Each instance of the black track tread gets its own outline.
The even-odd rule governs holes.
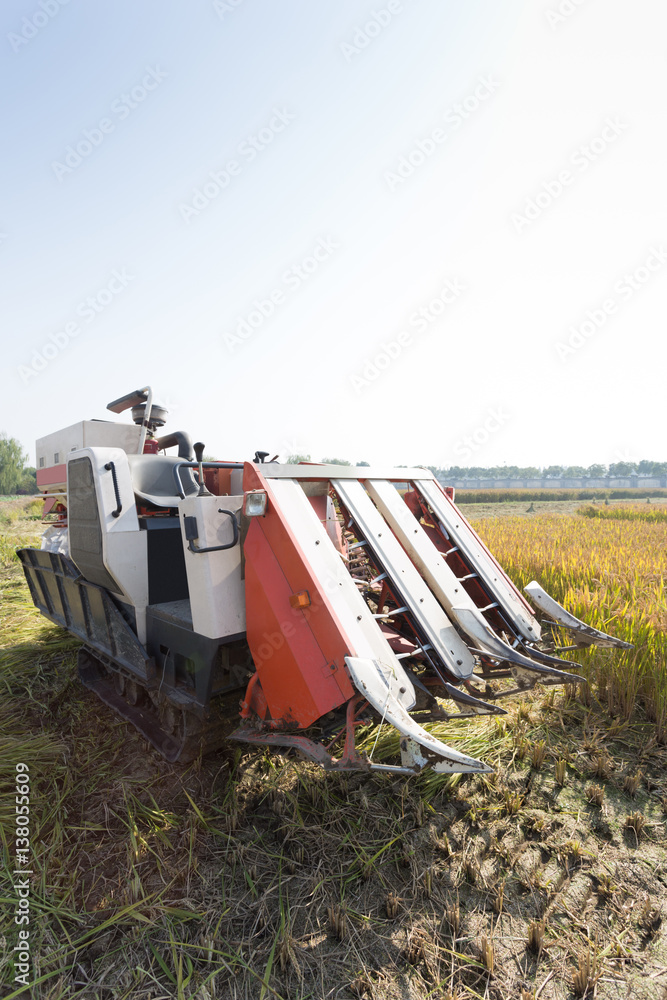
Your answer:
[[[96,652],[85,646],[79,650],[78,667],[79,676],[85,686],[96,693],[100,699],[134,727],[169,762],[190,763],[201,755],[206,755],[220,748],[226,741],[230,732],[238,722],[238,695],[228,696],[217,697],[202,715],[172,702],[174,708],[184,714],[185,734],[181,740],[166,732],[159,719],[157,711],[148,698],[143,706],[132,705],[116,690],[108,672],[115,669],[112,662],[102,660]]]

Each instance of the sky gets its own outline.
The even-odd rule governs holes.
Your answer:
[[[664,318],[667,284],[667,132],[665,125],[667,7],[656,0],[423,0],[192,0],[188,4],[151,0],[4,0],[0,12],[0,82],[4,99],[0,248],[2,283],[0,430],[20,440],[34,462],[34,439],[84,419],[121,419],[105,411],[107,402],[148,384],[171,413],[166,430],[186,430],[218,459],[249,460],[257,449],[390,465],[566,465],[667,459],[664,429]]]

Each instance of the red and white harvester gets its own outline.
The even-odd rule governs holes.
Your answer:
[[[108,404],[116,415],[131,408],[133,423],[85,420],[37,441],[37,477],[50,521],[39,549],[23,548],[19,553],[34,603],[44,615],[82,640],[77,666],[82,681],[128,721],[169,760],[187,762],[231,739],[295,750],[329,770],[385,770],[409,774],[430,766],[437,772],[486,772],[489,767],[434,738],[421,723],[477,714],[504,714],[497,700],[535,684],[577,681],[561,668],[575,666],[554,656],[556,626],[567,628],[575,645],[628,646],[572,617],[535,582],[526,586],[533,608],[517,590],[433,474],[425,470],[266,462],[267,452],[246,463],[202,461],[204,446],[180,432],[156,436],[168,416],[146,387]],[[355,748],[355,727],[375,721],[399,730],[400,761],[378,764]],[[543,633],[534,608],[549,617]],[[229,725],[241,705],[235,731]]]

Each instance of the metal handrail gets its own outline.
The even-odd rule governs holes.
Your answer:
[[[115,466],[114,462],[111,461],[105,464],[104,469],[111,472],[117,508],[111,513],[114,518],[118,518],[122,510],[122,504],[119,491]]]
[[[198,535],[197,518],[193,516],[185,517],[185,531],[189,550],[196,554],[220,551],[232,548],[238,543],[239,537],[239,528],[237,516],[234,512],[219,508],[218,513],[226,514],[232,519],[233,537],[231,542],[215,546],[203,547],[198,547],[194,545],[194,540]]]

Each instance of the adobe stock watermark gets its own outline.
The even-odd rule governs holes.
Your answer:
[[[17,943],[13,948],[13,958],[15,974],[14,981],[26,987],[29,983],[32,961],[30,935],[31,912],[30,883],[28,876],[33,875],[33,871],[30,867],[31,846],[30,791],[30,773],[27,765],[19,761],[15,766],[15,832],[14,837],[15,853],[14,858],[15,868],[13,874],[21,877],[14,881],[16,900],[14,914],[14,924],[18,927],[17,936]]]
[[[511,418],[511,414],[505,410],[504,406],[500,405],[488,409],[486,416],[472,431],[464,435],[455,445],[453,450],[458,459],[467,460],[486,445],[492,436],[496,434]]]
[[[289,439],[285,438],[279,447],[275,448],[273,453],[278,453],[280,461],[285,462],[289,456],[310,454],[310,448],[301,441],[294,438]]]
[[[359,374],[349,375],[350,382],[357,394],[372,385],[414,343],[413,331],[419,334],[423,333],[447,311],[467,287],[457,278],[448,278],[444,282],[439,291],[433,298],[410,315],[407,322],[408,329],[403,329],[395,338],[381,343],[377,352],[365,360]]]
[[[224,20],[226,14],[233,12],[245,2],[245,0],[213,0],[213,7],[221,20]]]
[[[82,136],[75,144],[67,146],[62,161],[55,160],[50,164],[56,178],[60,181],[80,167],[105,140],[108,135],[114,132],[118,123],[128,118],[167,77],[167,73],[157,67],[146,67],[146,72],[139,83],[128,92],[124,92],[110,104],[110,114],[114,117],[102,117],[95,127],[83,130]]]
[[[374,39],[378,37],[391,23],[397,14],[402,13],[404,9],[401,0],[388,0],[385,6],[378,9],[373,9],[369,18],[362,24],[357,24],[352,35],[351,41],[340,43],[339,48],[348,64],[358,55],[367,49]]]
[[[630,447],[618,447],[614,449],[613,456],[614,463],[624,463],[633,466],[637,466],[641,460],[640,456],[636,451],[634,445]],[[610,460],[607,464],[612,464]]]
[[[26,45],[59,13],[61,8],[68,4],[71,0],[39,0],[37,9],[29,16],[23,16],[20,31],[8,33],[7,38],[14,53],[18,53],[22,47]]]
[[[558,341],[555,345],[556,352],[561,361],[567,361],[604,327],[611,318],[644,287],[667,262],[667,250],[662,246],[650,248],[649,253],[642,263],[632,271],[626,273],[613,284],[614,295],[607,296],[596,308],[586,310],[584,318],[577,324],[572,324],[569,328],[569,335],[566,341]]]
[[[232,353],[250,339],[276,311],[281,306],[287,301],[290,295],[297,291],[309,280],[340,246],[338,240],[330,235],[320,238],[311,252],[300,261],[284,271],[281,277],[281,284],[273,289],[263,298],[254,298],[250,311],[237,317],[237,323],[233,332],[223,333],[223,340],[228,350]]]
[[[555,203],[575,181],[577,177],[583,174],[604,155],[629,126],[617,118],[607,118],[600,133],[587,143],[579,146],[569,158],[569,166],[561,169],[554,178],[543,182],[538,193],[526,201],[522,211],[512,213],[510,220],[519,235],[541,217],[543,213]]]
[[[426,136],[416,141],[408,153],[400,156],[394,170],[385,172],[384,177],[391,192],[403,184],[447,142],[448,138],[476,113],[480,107],[492,97],[500,87],[500,82],[489,75],[480,77],[472,92],[461,101],[449,107],[442,116],[444,126],[437,126]]]
[[[28,364],[18,366],[17,371],[25,385],[41,372],[63,351],[69,346],[70,342],[80,335],[83,329],[80,322],[74,320],[67,323],[59,330],[49,335],[48,340],[38,349],[32,349],[32,359]],[[103,287],[81,301],[74,310],[77,316],[81,318],[87,326],[93,323],[127,287],[130,282],[134,280],[134,275],[128,273],[127,268],[120,270],[114,270],[108,282]]]
[[[179,211],[184,222],[189,225],[193,218],[197,217],[225,190],[229,187],[233,179],[241,174],[245,165],[251,162],[274,141],[277,135],[283,132],[295,119],[296,115],[285,108],[274,108],[272,115],[266,125],[255,133],[248,135],[237,147],[238,159],[230,159],[220,169],[209,172],[208,179],[192,192],[191,203],[179,205]]]
[[[583,6],[586,0],[560,0],[560,2],[545,12],[546,19],[552,29],[556,28],[567,20]]]

